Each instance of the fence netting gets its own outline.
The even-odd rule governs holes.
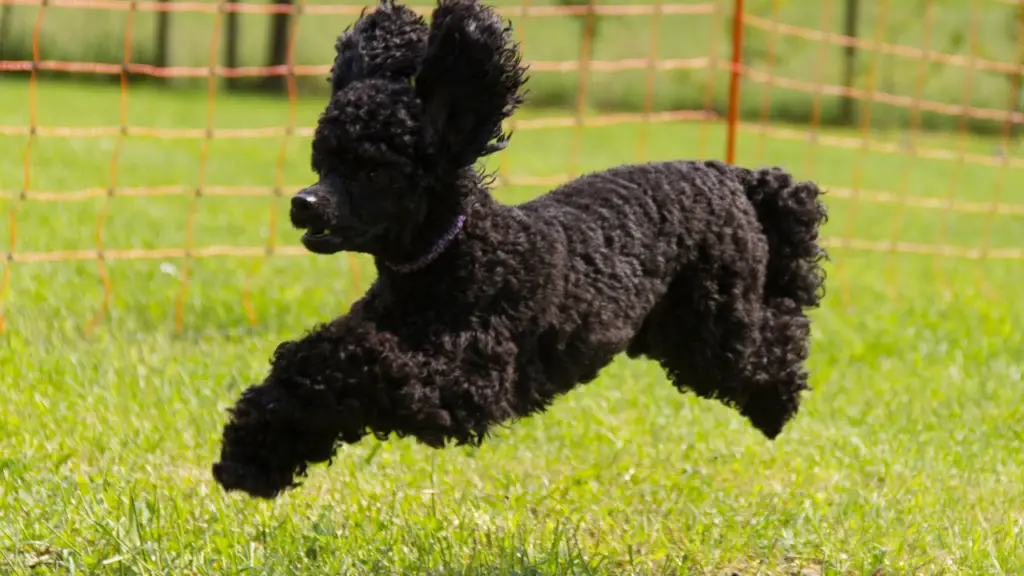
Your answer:
[[[561,135],[563,170],[540,169],[507,150],[493,159],[499,187],[541,192],[596,166],[659,157],[719,158],[748,165],[781,164],[827,188],[833,218],[824,237],[841,276],[846,254],[880,253],[894,270],[897,255],[1013,264],[1024,259],[1024,158],[1018,152],[1018,128],[1024,121],[1024,0],[917,1],[874,0],[653,2],[545,1],[499,2],[501,12],[512,20],[529,65],[539,112],[523,114],[509,123],[514,134],[541,132]],[[207,198],[285,198],[309,182],[289,177],[287,165],[311,138],[315,115],[300,113],[300,103],[329,74],[333,37],[365,8],[362,4],[201,2],[113,0],[0,0],[0,91],[25,93],[23,109],[0,124],[0,143],[22,155],[6,155],[4,162],[20,169],[0,172],[0,197],[7,229],[0,302],[0,331],[12,276],[22,267],[62,261],[93,261],[106,295],[92,324],[101,320],[114,287],[106,268],[111,260],[172,259],[184,260],[176,315],[179,328],[191,261],[208,258],[304,256],[304,248],[278,240],[282,217],[271,211],[266,243],[209,243],[196,230],[196,212]],[[185,231],[180,245],[140,247],[111,246],[107,241],[109,205],[118,198],[182,197],[188,203],[180,218],[161,222]],[[142,140],[179,141],[199,146],[196,181],[134,185],[121,179],[125,143]],[[38,97],[42,84],[75,82],[104,76],[119,84],[118,122],[47,123],[43,107],[61,105]],[[70,248],[39,250],[21,245],[28,226],[20,217],[29,205],[98,202],[91,243]],[[35,160],[40,141],[65,138],[108,148],[105,185],[45,187]],[[258,141],[277,149],[273,174],[260,185],[212,181],[207,177],[211,143]],[[193,125],[161,125],[129,112],[136,84],[188,92],[201,120]],[[239,86],[270,95],[283,121],[278,125],[222,126],[215,120],[218,102]],[[615,133],[617,156],[592,160],[589,129],[630,125],[630,130]],[[84,36],[105,37],[100,50],[77,49],[64,35],[78,26]],[[652,136],[660,126],[679,127],[677,149]],[[629,136],[631,152],[621,156],[623,135]],[[413,7],[427,16],[432,5],[422,1]],[[276,63],[271,45],[284,41]],[[244,303],[251,323],[257,321],[251,305]],[[274,36],[274,21],[284,36]]]

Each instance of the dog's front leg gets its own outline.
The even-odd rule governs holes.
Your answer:
[[[296,478],[305,476],[307,465],[327,461],[333,456],[338,442],[356,443],[366,434],[358,418],[359,411],[339,393],[343,385],[341,369],[344,365],[342,355],[314,332],[301,341],[282,343],[275,352],[272,370],[263,382],[245,390],[230,411],[230,418],[223,431],[220,459],[213,467],[213,477],[226,490],[239,490],[256,497],[274,498],[284,490],[297,486]]]

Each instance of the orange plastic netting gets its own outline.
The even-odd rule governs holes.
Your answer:
[[[937,0],[925,0],[920,44],[904,45],[886,40],[884,21],[895,0],[871,2],[875,25],[871,37],[850,37],[833,29],[842,0],[822,0],[820,28],[803,27],[780,20],[781,0],[761,1],[753,9],[740,0],[606,4],[592,0],[580,5],[532,5],[526,0],[521,5],[501,7],[503,14],[525,20],[573,15],[585,18],[577,60],[528,62],[533,72],[578,75],[575,109],[565,116],[514,120],[515,132],[557,128],[573,130],[569,160],[563,174],[509,175],[507,154],[500,157],[499,184],[549,187],[578,174],[584,127],[638,123],[637,156],[642,158],[649,146],[647,126],[660,123],[700,123],[700,156],[736,160],[737,148],[750,143],[756,163],[769,158],[773,141],[807,142],[804,170],[813,167],[823,149],[847,149],[857,156],[851,180],[840,185],[825,181],[830,197],[850,202],[840,223],[831,228],[825,244],[851,250],[984,260],[1024,260],[1024,247],[992,245],[989,232],[999,217],[1024,217],[1024,204],[1010,201],[1006,174],[1024,167],[1024,157],[973,152],[965,145],[971,120],[1001,123],[998,140],[1009,150],[1016,124],[1024,124],[1024,115],[1014,103],[1002,108],[972,104],[972,81],[963,82],[961,97],[942,101],[924,97],[922,71],[909,95],[879,88],[879,57],[894,57],[919,63],[919,70],[933,65],[1006,76],[1013,83],[1009,93],[1016,98],[1024,68],[1024,33],[1018,33],[1013,56],[1001,59],[978,54],[979,14],[989,6],[1020,7],[1019,30],[1024,31],[1024,0],[972,0],[959,11],[968,23],[969,55],[946,53],[931,44]],[[302,0],[293,5],[119,0],[0,0],[0,5],[36,8],[31,60],[0,60],[0,73],[27,76],[29,85],[28,125],[0,125],[0,137],[25,137],[23,180],[18,187],[0,190],[0,201],[6,206],[9,241],[0,294],[0,332],[4,325],[3,306],[13,267],[41,262],[94,260],[106,289],[105,310],[112,290],[105,263],[111,260],[181,258],[185,261],[177,309],[179,327],[182,301],[189,286],[189,263],[196,258],[302,255],[301,247],[276,245],[272,229],[267,246],[205,246],[194,232],[195,209],[203,196],[284,197],[300,187],[284,180],[288,138],[311,136],[312,127],[296,124],[297,78],[327,75],[331,65],[296,65],[293,52],[298,22],[317,15],[357,15],[363,5],[308,4]],[[121,77],[121,113],[119,125],[76,127],[40,125],[36,89],[42,71]],[[184,246],[158,249],[105,249],[103,232],[110,198],[177,195],[191,198]],[[122,63],[43,60],[39,33],[52,8],[126,12]],[[143,12],[203,13],[213,20],[207,66],[158,66],[133,62],[134,15]],[[34,188],[31,158],[38,138],[115,138],[108,186],[74,190],[42,190]],[[128,123],[129,78],[134,75],[207,79],[207,127],[161,128]],[[128,138],[199,140],[203,143],[198,186],[118,186],[118,159]],[[104,198],[95,226],[95,245],[76,250],[26,251],[18,250],[18,212],[28,202],[77,202]],[[221,78],[284,76],[288,95],[288,120],[286,126],[218,129],[212,120]],[[286,65],[227,67],[217,64],[225,13],[254,14],[292,13]],[[897,217],[887,238],[860,238],[855,233],[861,203],[891,205],[897,211],[926,210],[945,220],[952,213],[985,215],[988,223],[976,246],[950,244],[945,224],[934,242],[905,241]],[[282,138],[274,180],[265,186],[212,186],[205,179],[208,144],[218,138],[247,139]],[[987,167],[1000,174],[986,200],[960,200],[954,192],[965,183],[952,177],[943,195],[910,195],[909,175],[921,159]],[[645,71],[642,111],[605,114],[587,112],[589,72]],[[607,60],[592,58],[595,23],[597,18],[650,18],[648,57]],[[702,57],[659,58],[659,18],[667,17],[710,18],[711,41]],[[703,105],[695,109],[655,110],[655,73],[670,70],[688,70],[705,75]],[[867,64],[867,81],[851,87],[825,81],[826,47],[855,48]],[[775,67],[780,45],[789,40],[819,44],[822,56],[813,59],[811,79],[790,77]],[[782,90],[810,95],[810,124],[797,127],[769,121],[773,94]],[[822,129],[823,99],[840,97],[858,101],[861,112],[854,132],[839,134]],[[909,146],[877,136],[871,112],[878,104],[910,112]],[[955,146],[922,144],[919,140],[922,113],[958,118]],[[902,171],[889,179],[889,189],[871,189],[863,184],[870,153],[903,157]],[[744,58],[744,34],[759,33],[764,53],[754,64]],[[743,94],[755,91],[760,103],[758,118],[740,119],[739,102]],[[725,130],[726,150],[711,150],[712,130]],[[715,82],[728,84],[727,106],[717,105]],[[430,6],[414,7],[426,15]]]

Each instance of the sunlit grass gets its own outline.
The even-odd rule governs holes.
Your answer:
[[[1024,264],[833,250],[826,306],[815,314],[812,392],[799,416],[773,444],[725,407],[679,394],[650,363],[617,361],[593,384],[564,397],[549,412],[500,430],[481,448],[434,451],[409,441],[366,442],[342,451],[331,468],[316,467],[303,487],[271,503],[224,495],[211,480],[225,410],[243,387],[262,377],[275,343],[345,309],[369,284],[371,271],[367,259],[296,257],[123,260],[106,262],[112,290],[109,310],[90,335],[84,329],[102,306],[105,293],[96,261],[13,264],[5,301],[6,331],[0,343],[0,568],[16,573],[321,574],[469,573],[783,573],[803,567],[845,573],[1012,573],[1024,566],[1021,372]],[[282,144],[287,152],[281,181],[294,186],[310,181],[307,138],[213,141],[203,158],[202,142],[129,138],[120,152],[115,186],[273,186]],[[907,208],[898,223],[896,206],[866,202],[853,202],[834,197],[826,236],[887,240],[978,247],[989,229],[992,246],[1021,247],[1024,218],[1001,214],[954,214],[942,233],[943,210]],[[763,159],[757,155],[756,135],[744,132],[740,153],[743,164],[778,163],[829,186],[898,191],[905,158],[852,150],[820,148],[808,165],[806,143],[768,139]],[[73,202],[2,201],[0,253],[9,250],[7,214],[15,209],[17,252],[91,249],[104,199]],[[60,192],[108,186],[116,138],[82,139],[39,137],[30,151],[31,190]],[[101,232],[107,249],[183,247],[192,197],[128,198],[113,197]],[[202,197],[195,212],[194,245],[267,245],[273,206],[279,211],[274,237],[280,246],[297,244],[285,221],[284,201],[267,198]],[[911,164],[907,194],[987,202],[1000,190],[1003,202],[1024,203],[1022,173],[986,168],[920,159]],[[118,90],[42,84],[39,90],[41,122],[47,125],[117,125]],[[561,175],[570,161],[572,130],[517,131],[506,162],[510,176]],[[206,127],[205,96],[137,89],[130,94],[129,122],[135,126]],[[724,141],[720,127],[678,123],[649,127],[646,149],[650,158],[718,157]],[[637,159],[638,125],[585,129],[579,169],[590,170]],[[286,101],[218,96],[215,126],[282,125],[287,119]],[[24,137],[0,137],[0,190],[18,192],[23,185]],[[24,83],[0,82],[0,125],[25,125]],[[297,123],[311,125],[323,102],[304,99],[297,108]],[[496,193],[506,201],[523,201],[544,189],[507,186]],[[978,154],[990,154],[996,142],[973,138],[967,145]],[[183,331],[175,332],[175,310],[181,297]],[[251,327],[243,295],[256,315]]]

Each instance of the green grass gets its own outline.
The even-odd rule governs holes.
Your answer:
[[[174,308],[188,264],[180,259],[108,262],[112,307],[93,335],[82,330],[101,306],[104,292],[95,262],[14,264],[6,297],[7,330],[0,341],[0,573],[320,574],[783,573],[808,567],[813,573],[998,574],[1024,571],[1024,492],[1020,454],[1024,299],[1019,298],[1023,264],[833,250],[827,304],[816,314],[811,364],[814,389],[797,419],[774,444],[766,441],[731,410],[677,393],[649,363],[617,361],[595,383],[566,396],[549,412],[498,431],[481,449],[431,450],[408,441],[368,442],[342,450],[332,467],[314,469],[303,488],[271,503],[224,495],[209,476],[226,410],[243,387],[263,377],[274,344],[347,307],[368,284],[368,262],[360,257],[358,284],[345,257],[212,258],[193,261],[184,302],[184,331],[174,331]],[[92,248],[102,201],[0,203],[0,254],[9,249],[6,215],[16,207],[18,252]],[[40,137],[32,144],[32,190],[59,191],[108,186],[115,140]],[[181,247],[192,197],[115,198],[110,199],[103,234],[107,248]],[[1024,204],[1024,173],[991,169],[918,159],[909,164],[907,195],[942,197],[952,188],[957,199]],[[935,244],[946,212],[832,198],[827,236],[888,240],[899,218],[898,240]],[[118,159],[118,186],[198,185],[203,142],[129,138]],[[264,245],[268,240],[272,206],[284,217],[284,199],[202,197],[195,216],[196,245]],[[768,139],[759,158],[756,135],[743,132],[739,160],[745,164],[781,163],[828,186],[852,186],[860,159],[858,151],[821,148],[810,165],[806,143]],[[210,142],[205,184],[271,186],[282,141],[270,139]],[[117,89],[42,82],[38,93],[41,124],[86,126],[118,124]],[[205,94],[134,88],[128,99],[131,125],[206,127]],[[568,161],[572,131],[519,131],[507,153],[510,174],[540,176],[562,173]],[[721,126],[710,126],[703,150],[698,125],[670,123],[647,130],[649,158],[717,157],[724,144]],[[1024,216],[950,215],[945,243],[977,248],[988,226],[995,247],[1022,247]],[[585,129],[580,164],[586,171],[636,159],[637,125]],[[213,123],[219,128],[283,124],[288,110],[281,100],[218,96]],[[863,187],[898,192],[906,158],[869,153],[863,159]],[[0,190],[20,191],[25,137],[0,137]],[[0,125],[27,125],[25,83],[0,81]],[[310,181],[307,138],[286,143],[285,183],[296,186]],[[300,101],[297,123],[311,125],[323,102]],[[530,198],[542,189],[506,187],[497,192],[507,202]],[[241,297],[246,281],[259,323],[249,328]],[[972,137],[968,150],[989,155],[997,143]],[[956,139],[933,133],[926,145],[952,149]],[[294,246],[295,233],[279,223],[275,239]]]
[[[980,2],[977,14],[977,39],[970,35],[971,6],[964,2],[935,2],[930,24],[924,14],[925,2],[861,1],[858,36],[865,41],[875,40],[968,59],[975,44],[977,58],[1009,64],[1021,60],[1015,35],[1016,7],[996,2]],[[32,37],[36,22],[40,22],[40,56],[48,60],[122,62],[125,34],[131,18],[133,62],[152,62],[155,52],[155,16],[153,12],[118,12],[51,6],[41,13],[35,6],[9,6],[9,37],[3,41],[2,59],[32,59]],[[714,0],[718,10],[711,14],[641,15],[599,17],[592,58],[606,60],[661,58],[672,59],[710,57],[719,63],[712,95],[713,108],[724,114],[728,83],[724,64],[731,51],[731,0]],[[925,101],[1006,110],[1013,100],[1011,74],[937,62],[921,68],[921,60],[900,55],[863,51],[857,57],[854,87],[907,96],[916,95],[919,75],[924,74],[920,95]],[[808,84],[842,85],[844,47],[790,34],[776,35],[751,22],[744,35],[744,63],[760,70]],[[527,61],[568,61],[579,60],[583,17],[512,16]],[[843,1],[748,0],[746,10],[752,15],[811,30],[825,30],[840,34],[844,28]],[[224,45],[214,42],[215,14],[173,13],[170,54],[172,66],[206,66],[212,51],[218,62],[224,62]],[[642,110],[648,98],[647,69],[592,73],[586,100],[602,110]],[[301,65],[327,65],[333,60],[333,40],[352,20],[352,15],[301,15],[295,26],[294,61]],[[657,110],[693,109],[705,107],[707,78],[704,70],[665,70],[654,73],[652,107]],[[578,72],[535,71],[531,85],[533,102],[550,106],[574,107],[579,86]],[[240,14],[239,59],[242,66],[261,66],[267,62],[270,22],[268,15]],[[809,119],[814,94],[786,88],[773,88],[768,112],[773,120],[805,122]],[[872,125],[900,126],[909,122],[910,109],[883,104],[871,105]],[[741,113],[748,118],[760,116],[763,85],[749,80],[741,96]],[[922,112],[921,123],[928,128],[949,129],[957,124],[956,116]],[[838,99],[823,99],[820,119],[828,124],[842,121]],[[327,86],[322,77],[301,77],[301,90],[322,92]],[[973,120],[972,129],[993,133],[1002,129],[1002,121]],[[652,4],[651,0],[599,0],[597,4]],[[513,8],[522,5],[522,0],[495,0],[494,4]],[[206,78],[175,81],[177,85],[205,84]],[[531,0],[530,6],[558,4],[556,0]],[[702,4],[697,0],[670,0],[665,4]],[[410,0],[410,5],[429,6],[432,0]],[[309,4],[338,3],[331,0],[312,0]],[[971,86],[966,102],[964,84]],[[565,0],[569,4],[580,4],[582,0]],[[366,2],[344,2],[360,7]],[[652,51],[651,33],[657,37]]]

